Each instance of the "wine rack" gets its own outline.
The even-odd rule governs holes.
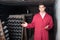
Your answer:
[[[7,40],[11,39],[9,37],[9,31],[7,25],[6,26],[6,21],[2,21],[3,30],[5,37],[6,40]]]
[[[3,28],[1,20],[0,21],[0,40],[6,40],[5,37],[3,30]]]
[[[23,34],[24,28],[19,24],[24,23],[24,15],[9,15],[7,23],[9,31],[10,39],[11,40],[23,40]]]

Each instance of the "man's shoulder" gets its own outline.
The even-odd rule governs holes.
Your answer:
[[[38,14],[40,13],[37,13],[33,15],[33,19],[34,18],[38,17]]]
[[[36,13],[35,15],[34,13],[34,16],[38,16],[39,14],[40,13]]]
[[[47,13],[47,15],[50,19],[52,16],[51,15]]]

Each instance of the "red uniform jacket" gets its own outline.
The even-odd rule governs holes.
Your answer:
[[[40,14],[38,13],[36,14],[35,14],[31,23],[29,24],[28,24],[27,28],[35,28],[34,33],[34,40],[49,40],[48,34],[48,30],[50,30],[53,26],[53,22],[52,17],[48,14],[46,12],[46,14],[42,20],[42,18]],[[48,25],[49,25],[48,29],[46,29],[44,28]]]

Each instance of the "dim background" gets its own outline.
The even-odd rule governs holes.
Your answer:
[[[31,19],[31,20],[28,21],[28,19],[27,21],[28,17],[24,19],[27,19],[24,21],[30,22],[31,22],[31,21],[33,17],[34,14],[40,11],[38,9],[38,4],[42,2],[45,3],[46,7],[46,12],[47,12],[53,17],[54,25],[53,30],[52,28],[49,32],[49,40],[55,40],[56,36],[57,28],[57,22],[56,18],[55,14],[56,16],[55,10],[54,6],[55,8],[55,0],[8,0],[10,1],[6,0],[0,0],[0,18],[2,21],[6,21],[9,15],[15,15],[28,14],[32,14]],[[35,29],[27,29],[27,39],[29,40],[33,40],[34,31],[33,30]],[[30,34],[30,32],[31,32],[31,33]]]

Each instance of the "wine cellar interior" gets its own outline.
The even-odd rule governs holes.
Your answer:
[[[32,29],[25,28],[20,25],[22,23],[25,21],[29,23],[31,22],[33,17],[35,13],[39,12],[38,8],[38,4],[42,2],[44,2],[46,5],[46,11],[52,16],[54,21],[55,21],[54,24],[54,28],[53,29],[49,31],[49,39],[51,40],[55,40],[56,33],[57,27],[56,28],[57,24],[56,26],[56,20],[54,10],[55,12],[54,8],[54,4],[55,0],[48,0],[50,1],[46,0],[48,1],[44,0],[40,0],[42,1],[36,0],[27,0],[23,1],[25,0],[19,0],[21,1],[17,0],[13,1],[15,0],[11,1],[13,0],[7,1],[9,0],[3,1],[1,0],[0,3],[0,40],[33,40],[34,31],[33,27]]]

